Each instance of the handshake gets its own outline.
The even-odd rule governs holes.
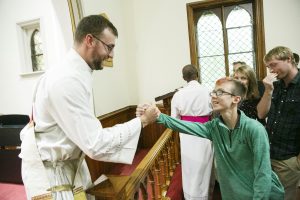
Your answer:
[[[139,117],[141,120],[142,126],[144,127],[156,121],[156,120],[159,116],[161,112],[160,111],[155,105],[149,104],[140,104],[137,106],[136,113],[136,117]]]

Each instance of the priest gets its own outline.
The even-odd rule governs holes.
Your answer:
[[[155,113],[150,111],[144,116],[138,117],[128,122],[109,128],[102,128],[101,124],[94,114],[92,92],[92,71],[102,69],[102,61],[113,57],[115,44],[118,33],[114,25],[104,17],[97,15],[92,15],[83,18],[77,26],[75,37],[74,46],[60,63],[52,67],[42,76],[37,85],[34,95],[32,121],[21,131],[21,140],[22,176],[28,199],[47,199],[64,200],[94,198],[85,195],[85,189],[92,185],[88,169],[84,159],[85,154],[95,160],[112,162],[131,163],[135,153],[141,129],[156,118]]]

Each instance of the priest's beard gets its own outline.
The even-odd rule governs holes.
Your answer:
[[[97,59],[93,61],[92,64],[92,69],[95,70],[102,70],[103,69],[102,62],[104,60],[100,59]]]

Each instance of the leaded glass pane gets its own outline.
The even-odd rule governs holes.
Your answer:
[[[254,65],[255,66],[253,62],[254,58],[253,57],[253,53],[251,52],[249,53],[244,53],[234,54],[230,54],[228,57],[230,65],[229,66],[229,71],[232,72],[233,72],[233,68],[232,63],[238,61],[243,61],[247,63],[251,68],[252,66],[255,71],[255,69]]]
[[[31,49],[32,65],[33,71],[40,71],[44,69],[44,61],[43,52],[42,39],[41,39],[39,30],[36,29],[33,33],[31,39]]]
[[[223,38],[222,25],[220,19],[212,12],[208,11],[203,13],[203,14],[198,21],[197,26],[197,38],[198,52],[198,56],[200,67],[200,81],[205,85],[211,88],[213,87],[216,79],[225,75],[225,66],[224,51]]]
[[[35,53],[38,54],[43,54],[42,43],[36,43],[35,46]]]
[[[227,30],[228,38],[229,50],[229,54],[233,53],[242,52],[251,52],[253,48],[252,31],[252,27],[245,27],[241,28],[229,29]]]
[[[222,27],[221,23],[219,19],[214,13],[210,12],[205,12],[200,18],[197,25],[198,47],[199,52],[200,50],[200,57],[203,57],[217,55],[224,55],[223,36]]]
[[[238,6],[236,6],[230,13],[226,21],[226,25],[228,40],[228,48],[229,54],[228,58],[229,62],[229,69],[232,73],[232,63],[236,61],[243,61],[255,69],[255,65],[254,61],[255,59],[254,55],[253,27],[251,15],[244,9]]]
[[[232,28],[242,26],[252,26],[252,19],[250,14],[244,9],[238,6],[236,6],[230,13],[226,21],[226,28]]]
[[[44,61],[43,56],[44,55],[38,55],[40,56],[36,56],[36,63],[38,71],[43,70]]]
[[[213,56],[215,57],[210,57],[200,58],[199,61],[201,68],[200,67],[201,71],[202,84],[206,86],[210,89],[214,89],[213,88],[215,84],[215,81],[222,77],[224,77],[226,73],[225,70],[225,61],[224,56]]]

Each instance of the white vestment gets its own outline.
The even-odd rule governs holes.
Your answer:
[[[35,101],[33,109],[33,116],[35,123],[35,137],[38,151],[41,159],[45,166],[51,187],[58,185],[69,184],[73,181],[79,158],[82,152],[91,158],[100,161],[119,162],[131,164],[136,150],[141,128],[141,122],[138,117],[126,123],[121,124],[108,128],[102,128],[101,124],[98,119],[94,116],[92,98],[92,70],[77,52],[73,49],[71,49],[62,63],[50,69],[42,76],[37,88]],[[22,165],[22,176],[28,198],[32,197],[29,190],[32,180],[30,176],[35,173],[29,172],[36,170],[31,168],[26,168],[27,165]],[[83,187],[86,188],[90,185],[90,176],[84,160],[81,175],[83,177]],[[21,149],[21,156],[23,162],[30,159],[30,155],[23,153],[27,149]],[[62,199],[66,200],[73,199],[72,197],[57,197],[57,199]],[[22,140],[26,135],[21,135]]]
[[[183,186],[184,198],[188,200],[197,200],[195,199],[208,200],[211,173],[213,158],[213,148],[210,140],[186,134],[180,133],[181,157]],[[210,98],[208,89],[201,85],[196,81],[190,81],[187,86],[181,89],[177,92],[174,95],[171,102],[171,116],[179,119],[183,116],[205,116],[210,115],[212,110],[210,106]]]

